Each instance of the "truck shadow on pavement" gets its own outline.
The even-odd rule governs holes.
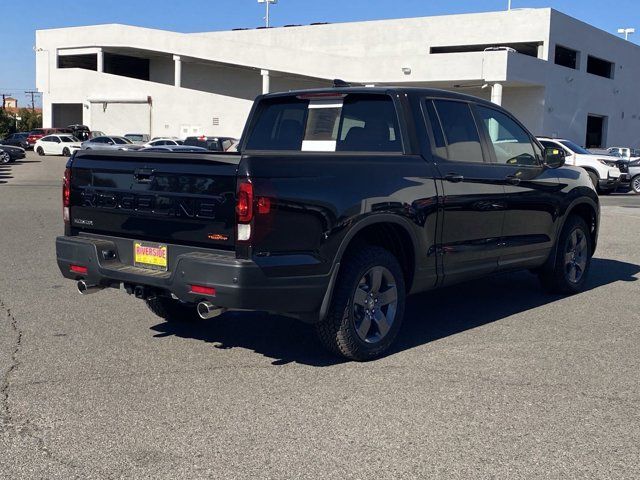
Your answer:
[[[408,299],[403,326],[390,355],[493,322],[560,300],[562,296],[548,294],[541,289],[537,277],[527,272],[519,272],[499,275],[413,296]],[[216,319],[192,323],[162,323],[152,327],[158,338],[173,336],[195,339],[214,344],[216,348],[227,349],[238,347],[252,350],[274,360],[272,365],[282,365],[294,362],[314,366],[328,366],[345,362],[325,352],[316,340],[313,327],[292,319],[260,312],[235,312],[231,311]],[[635,275],[640,272],[640,266],[615,260],[594,258],[585,292],[620,281],[638,281]]]

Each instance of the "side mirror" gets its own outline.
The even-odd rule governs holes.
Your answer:
[[[551,147],[547,147],[544,151],[544,164],[549,168],[557,168],[562,167],[565,163],[565,155],[564,151],[558,148]]]

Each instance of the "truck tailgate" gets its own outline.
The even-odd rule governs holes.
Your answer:
[[[71,159],[70,227],[78,233],[87,232],[125,237],[143,241],[154,241],[232,249],[235,243],[235,216],[236,176],[241,157],[235,154],[208,154],[141,152],[93,152],[81,151]]]

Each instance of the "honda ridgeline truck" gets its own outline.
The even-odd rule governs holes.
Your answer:
[[[337,88],[264,95],[256,99],[236,153],[76,152],[66,166],[63,189],[64,235],[56,239],[57,262],[64,277],[75,280],[80,293],[94,293],[106,288],[121,288],[145,301],[153,312],[168,321],[184,321],[195,317],[212,318],[229,309],[261,310],[286,315],[314,324],[322,343],[334,353],[356,360],[369,360],[387,352],[401,328],[407,295],[506,271],[526,268],[539,276],[545,288],[570,295],[583,289],[597,241],[599,224],[599,200],[586,170],[564,165],[564,153],[558,148],[545,148],[517,119],[500,107],[480,99],[451,92],[413,88]]]

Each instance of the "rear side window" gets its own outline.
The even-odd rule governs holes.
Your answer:
[[[283,99],[264,100],[258,113],[247,143],[247,149],[252,150],[300,150],[302,146],[304,126],[309,101],[292,98]]]
[[[434,105],[438,115],[447,146],[448,158],[450,161],[473,162],[484,162],[478,130],[470,108],[468,104],[463,102],[444,100],[434,100]]]
[[[355,94],[346,96],[274,99],[263,101],[247,143],[247,150],[327,151],[366,152],[402,152],[397,116],[392,99],[386,95],[365,94],[361,95]]]

